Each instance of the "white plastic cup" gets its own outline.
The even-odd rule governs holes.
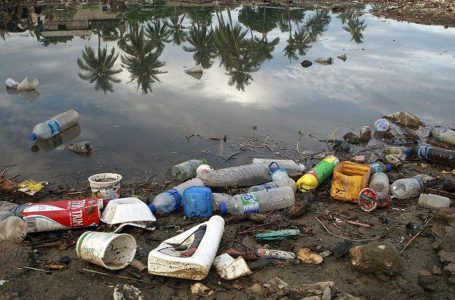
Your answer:
[[[119,270],[125,268],[131,263],[135,256],[137,245],[134,237],[128,234],[122,234],[99,232],[92,232],[88,231],[81,235],[76,244],[76,252],[78,257],[111,270]]]
[[[96,174],[89,177],[88,179],[92,192],[93,196],[100,199],[107,200],[118,199],[120,196],[120,192],[122,176],[118,174],[112,173],[99,173],[101,174]]]

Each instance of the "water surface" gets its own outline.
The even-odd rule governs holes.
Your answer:
[[[28,29],[23,32],[17,25],[20,21],[9,22],[6,30],[0,31],[0,79],[11,77],[20,80],[30,73],[40,79],[38,93],[16,93],[0,88],[0,165],[17,164],[13,171],[26,177],[55,182],[82,181],[96,172],[119,172],[128,180],[139,180],[155,176],[162,177],[172,165],[188,158],[205,157],[215,165],[234,164],[248,161],[248,157],[227,162],[218,156],[219,142],[208,137],[244,137],[271,136],[285,147],[294,148],[300,129],[325,138],[337,127],[339,138],[348,130],[357,131],[360,126],[372,124],[379,116],[395,111],[410,111],[428,122],[455,126],[453,115],[455,107],[455,29],[406,23],[376,18],[368,13],[365,6],[335,14],[324,9],[314,10],[262,7],[199,8],[163,7],[144,10],[137,8],[107,12],[95,7],[61,10],[43,7],[38,13],[46,18],[35,28],[29,15],[22,20]],[[35,124],[68,109],[76,109],[81,115],[80,126],[46,143],[35,145],[26,138]],[[97,149],[88,157],[79,156],[64,149],[64,143],[90,140]],[[333,57],[335,64],[327,66],[314,63],[310,68],[302,68],[300,62],[305,59],[313,61],[320,57]],[[183,71],[198,64],[205,70],[199,80]],[[309,138],[300,145],[300,149],[317,150],[322,146]],[[335,57],[346,53],[346,62]]]

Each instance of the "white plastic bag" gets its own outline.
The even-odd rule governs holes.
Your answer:
[[[32,76],[27,76],[22,82],[17,85],[17,89],[20,91],[22,91],[33,90],[37,88],[39,84],[39,80],[36,78]]]
[[[9,88],[17,88],[17,87],[19,83],[20,82],[18,82],[11,78],[7,78],[9,79],[6,79],[5,85]]]

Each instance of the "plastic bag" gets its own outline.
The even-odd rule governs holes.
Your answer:
[[[17,88],[17,87],[19,83],[20,82],[18,82],[11,78],[7,78],[9,79],[6,79],[5,84],[8,88]]]
[[[32,76],[27,76],[22,82],[17,85],[17,89],[20,91],[24,91],[33,90],[37,88],[39,84],[39,80],[36,78]]]

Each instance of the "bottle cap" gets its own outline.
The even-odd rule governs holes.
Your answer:
[[[228,213],[228,207],[226,203],[225,202],[221,202],[219,205],[220,210],[221,214],[225,215],[226,214]]]
[[[36,141],[38,137],[37,137],[36,133],[33,132],[29,134],[29,139],[32,141]]]
[[[409,155],[413,153],[414,149],[413,147],[406,147],[404,150],[405,154]]]
[[[155,205],[151,204],[148,205],[148,206],[151,212],[155,215],[157,211]]]
[[[385,164],[386,168],[387,173],[388,172],[391,172],[393,168],[394,167],[390,164]]]

